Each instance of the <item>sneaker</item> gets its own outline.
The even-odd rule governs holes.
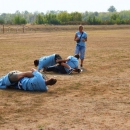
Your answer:
[[[81,71],[81,69],[77,69],[77,72],[80,73]]]
[[[71,74],[73,70],[72,67],[70,70],[69,68],[68,74]]]

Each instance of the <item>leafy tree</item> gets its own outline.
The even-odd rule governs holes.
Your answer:
[[[21,16],[19,15],[17,15],[15,16],[13,22],[14,20],[14,24],[26,24],[27,23],[25,19]]]
[[[93,19],[89,16],[87,22],[90,26],[93,22]]]
[[[69,22],[70,20],[70,15],[65,11],[66,12],[62,12],[58,14],[57,15],[58,20],[59,19],[60,22],[61,20],[61,23]]]
[[[52,13],[54,14],[46,14],[44,17],[44,19],[45,23],[52,24],[60,24],[60,20],[58,19],[56,14]]]
[[[0,19],[0,24],[4,24],[5,23],[3,19]]]
[[[110,12],[116,12],[116,10],[114,6],[110,6],[108,10]]]
[[[113,14],[110,18],[113,20],[120,19],[120,16],[117,14]]]
[[[40,14],[39,13],[36,17],[36,24],[43,24],[44,23],[43,16]]]
[[[82,21],[82,14],[78,12],[74,12],[70,13],[70,21]]]
[[[16,12],[12,14],[8,13],[4,13],[0,14],[0,24],[24,24],[28,23],[43,24],[47,23],[48,24],[84,24],[91,24],[89,25],[95,24],[93,25],[100,24],[105,24],[103,25],[112,24],[130,24],[130,10],[125,10],[120,12],[116,12],[116,10],[114,6],[110,6],[109,11],[110,12],[89,12],[87,11],[84,13],[75,12],[69,13],[66,11],[48,11],[45,15],[42,11],[41,13],[37,12],[31,13],[27,11],[25,11],[21,12],[17,10]]]
[[[98,16],[99,13],[98,12],[94,12],[94,15],[97,16]]]

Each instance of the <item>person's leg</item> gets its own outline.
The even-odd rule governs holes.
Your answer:
[[[82,47],[81,45],[80,49],[80,53],[81,65],[79,66],[83,67],[84,58],[85,54],[85,47]]]
[[[69,69],[71,69],[71,67],[67,64],[63,62],[62,61],[61,65]]]
[[[64,67],[60,65],[55,65],[57,66],[51,66],[46,68],[46,71],[49,71],[47,72],[52,71],[58,73],[66,74],[67,73],[64,68]]]
[[[81,59],[81,67],[83,67],[83,63],[84,59]]]
[[[21,78],[26,77],[30,77],[28,78],[33,77],[32,71],[23,72],[17,71],[13,71],[11,72],[10,72],[8,76],[11,83],[18,82]]]
[[[51,66],[47,67],[45,71],[49,71],[47,72],[51,71],[55,71],[56,66]]]
[[[67,74],[66,70],[65,70],[64,66],[59,65],[58,64],[57,69],[59,72],[59,73],[63,74]]]
[[[50,79],[49,79],[45,81],[46,85],[53,85],[58,81],[56,79],[52,78]]]

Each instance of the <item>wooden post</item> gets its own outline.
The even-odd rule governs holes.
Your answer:
[[[10,26],[9,28],[9,34],[10,32]]]
[[[18,32],[18,26],[17,28],[17,34]]]
[[[24,32],[24,24],[23,26],[23,34]]]
[[[4,32],[4,24],[3,26],[3,34]]]

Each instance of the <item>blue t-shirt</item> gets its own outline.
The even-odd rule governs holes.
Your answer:
[[[43,57],[42,56],[39,60],[38,70],[40,70],[44,68],[46,68],[50,66],[52,66],[56,64],[55,58],[55,54],[52,55]]]
[[[0,78],[0,87],[1,89],[5,89],[7,87],[5,86],[9,86],[12,85],[9,80],[8,75],[8,74]]]
[[[78,66],[79,62],[77,58],[73,56],[70,56],[66,59],[70,59],[66,62],[71,68],[75,69],[74,68],[78,69]],[[65,68],[65,69],[68,74],[69,69],[67,68]]]
[[[83,34],[78,31],[78,32],[76,32],[76,35],[78,38],[80,38],[80,42],[76,44],[81,46],[86,46],[86,42],[84,42],[82,41],[83,39],[87,38],[87,33],[86,32],[83,32]],[[82,35],[82,36],[81,35]],[[81,38],[80,37],[81,37]]]
[[[18,86],[16,88],[22,89],[28,91],[47,91],[48,89],[48,88],[45,83],[45,80],[40,72],[36,71],[33,72],[34,77],[29,78],[27,77],[22,78],[18,83]]]

